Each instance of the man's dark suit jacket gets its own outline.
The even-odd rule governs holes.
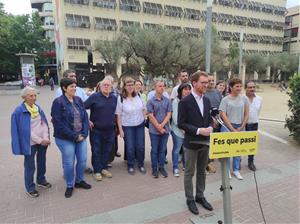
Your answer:
[[[183,146],[189,149],[199,149],[201,146],[198,144],[192,143],[190,142],[197,141],[209,142],[209,137],[204,136],[200,135],[196,135],[198,128],[206,128],[212,125],[212,119],[210,113],[210,108],[211,108],[209,99],[203,95],[204,115],[202,116],[196,100],[192,93],[179,102],[178,111],[178,127],[185,131],[184,141]]]

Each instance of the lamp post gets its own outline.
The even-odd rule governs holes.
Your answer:
[[[212,0],[207,0],[207,10],[206,27],[206,49],[205,66],[205,70],[208,74],[210,72],[211,56],[211,39],[212,21]]]
[[[243,49],[243,39],[244,33],[245,32],[241,31],[240,36],[239,51],[239,78],[242,79],[242,71],[243,73],[242,69],[242,65]]]

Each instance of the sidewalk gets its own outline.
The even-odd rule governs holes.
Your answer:
[[[207,186],[205,194],[214,207],[213,213],[206,211],[198,206],[200,210],[200,216],[193,216],[186,208],[183,190],[183,175],[178,178],[173,177],[171,164],[167,164],[168,178],[152,179],[150,165],[150,146],[147,129],[146,132],[146,153],[145,164],[147,171],[146,176],[138,173],[134,176],[127,175],[126,165],[122,158],[116,158],[111,169],[113,179],[105,179],[101,182],[95,182],[91,175],[86,176],[87,182],[92,184],[92,189],[88,191],[75,189],[73,197],[69,199],[64,199],[65,184],[62,175],[61,158],[60,153],[52,139],[52,143],[47,152],[47,176],[53,187],[47,190],[40,189],[40,197],[35,199],[29,198],[25,194],[23,178],[23,157],[12,155],[10,145],[10,115],[13,109],[22,100],[17,96],[0,96],[1,102],[5,102],[5,107],[1,107],[0,114],[0,122],[2,126],[0,130],[0,177],[2,181],[0,187],[1,198],[0,203],[0,223],[52,223],[85,222],[146,223],[217,223],[217,219],[222,219],[222,196],[219,190],[220,184],[220,174],[219,161],[215,162],[218,172],[207,176]],[[267,223],[299,223],[300,200],[299,167],[299,146],[292,141],[287,130],[283,128],[283,123],[261,121],[260,130],[285,140],[287,144],[275,140],[265,135],[260,135],[260,148],[255,159],[258,170],[257,175],[260,196]],[[232,202],[233,218],[236,223],[263,223],[258,205],[253,175],[247,168],[247,157],[243,157],[241,174],[246,178],[242,182],[232,178]],[[38,100],[50,121],[50,109],[54,93],[45,87],[40,90]],[[280,119],[285,112],[281,105],[276,104],[272,107]],[[270,102],[266,100],[268,96],[263,96],[264,102],[263,112],[268,115],[264,108],[271,108],[274,100]],[[171,161],[171,154],[172,142],[170,137],[168,144],[168,160]],[[119,139],[120,151],[123,156],[123,142]],[[267,94],[266,89],[258,95]],[[274,93],[272,90],[271,95],[284,93]]]

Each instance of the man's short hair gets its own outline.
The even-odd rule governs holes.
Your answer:
[[[207,73],[203,71],[200,71],[200,70],[196,72],[191,75],[190,78],[191,83],[193,84],[193,82],[197,82],[201,76],[208,77]]]
[[[256,85],[255,81],[253,80],[249,80],[245,82],[244,88],[246,89],[248,84],[250,83],[254,83]]]
[[[68,69],[63,72],[63,76],[64,78],[68,78],[68,74],[72,73],[76,73],[75,70],[69,69]]]

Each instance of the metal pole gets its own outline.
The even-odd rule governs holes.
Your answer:
[[[223,158],[221,159],[220,160],[221,164],[221,168],[222,184],[221,188],[223,196],[223,205],[224,219],[224,223],[227,224],[231,224],[232,222],[232,218],[231,199],[231,191],[230,182],[228,172],[228,167],[227,162],[228,158]]]
[[[205,66],[205,70],[208,74],[210,72],[211,56],[211,39],[212,21],[212,0],[207,0],[207,10],[206,27],[206,49]]]
[[[243,31],[241,31],[240,36],[239,51],[239,78],[242,79],[242,65],[243,49],[243,35],[244,35]]]

